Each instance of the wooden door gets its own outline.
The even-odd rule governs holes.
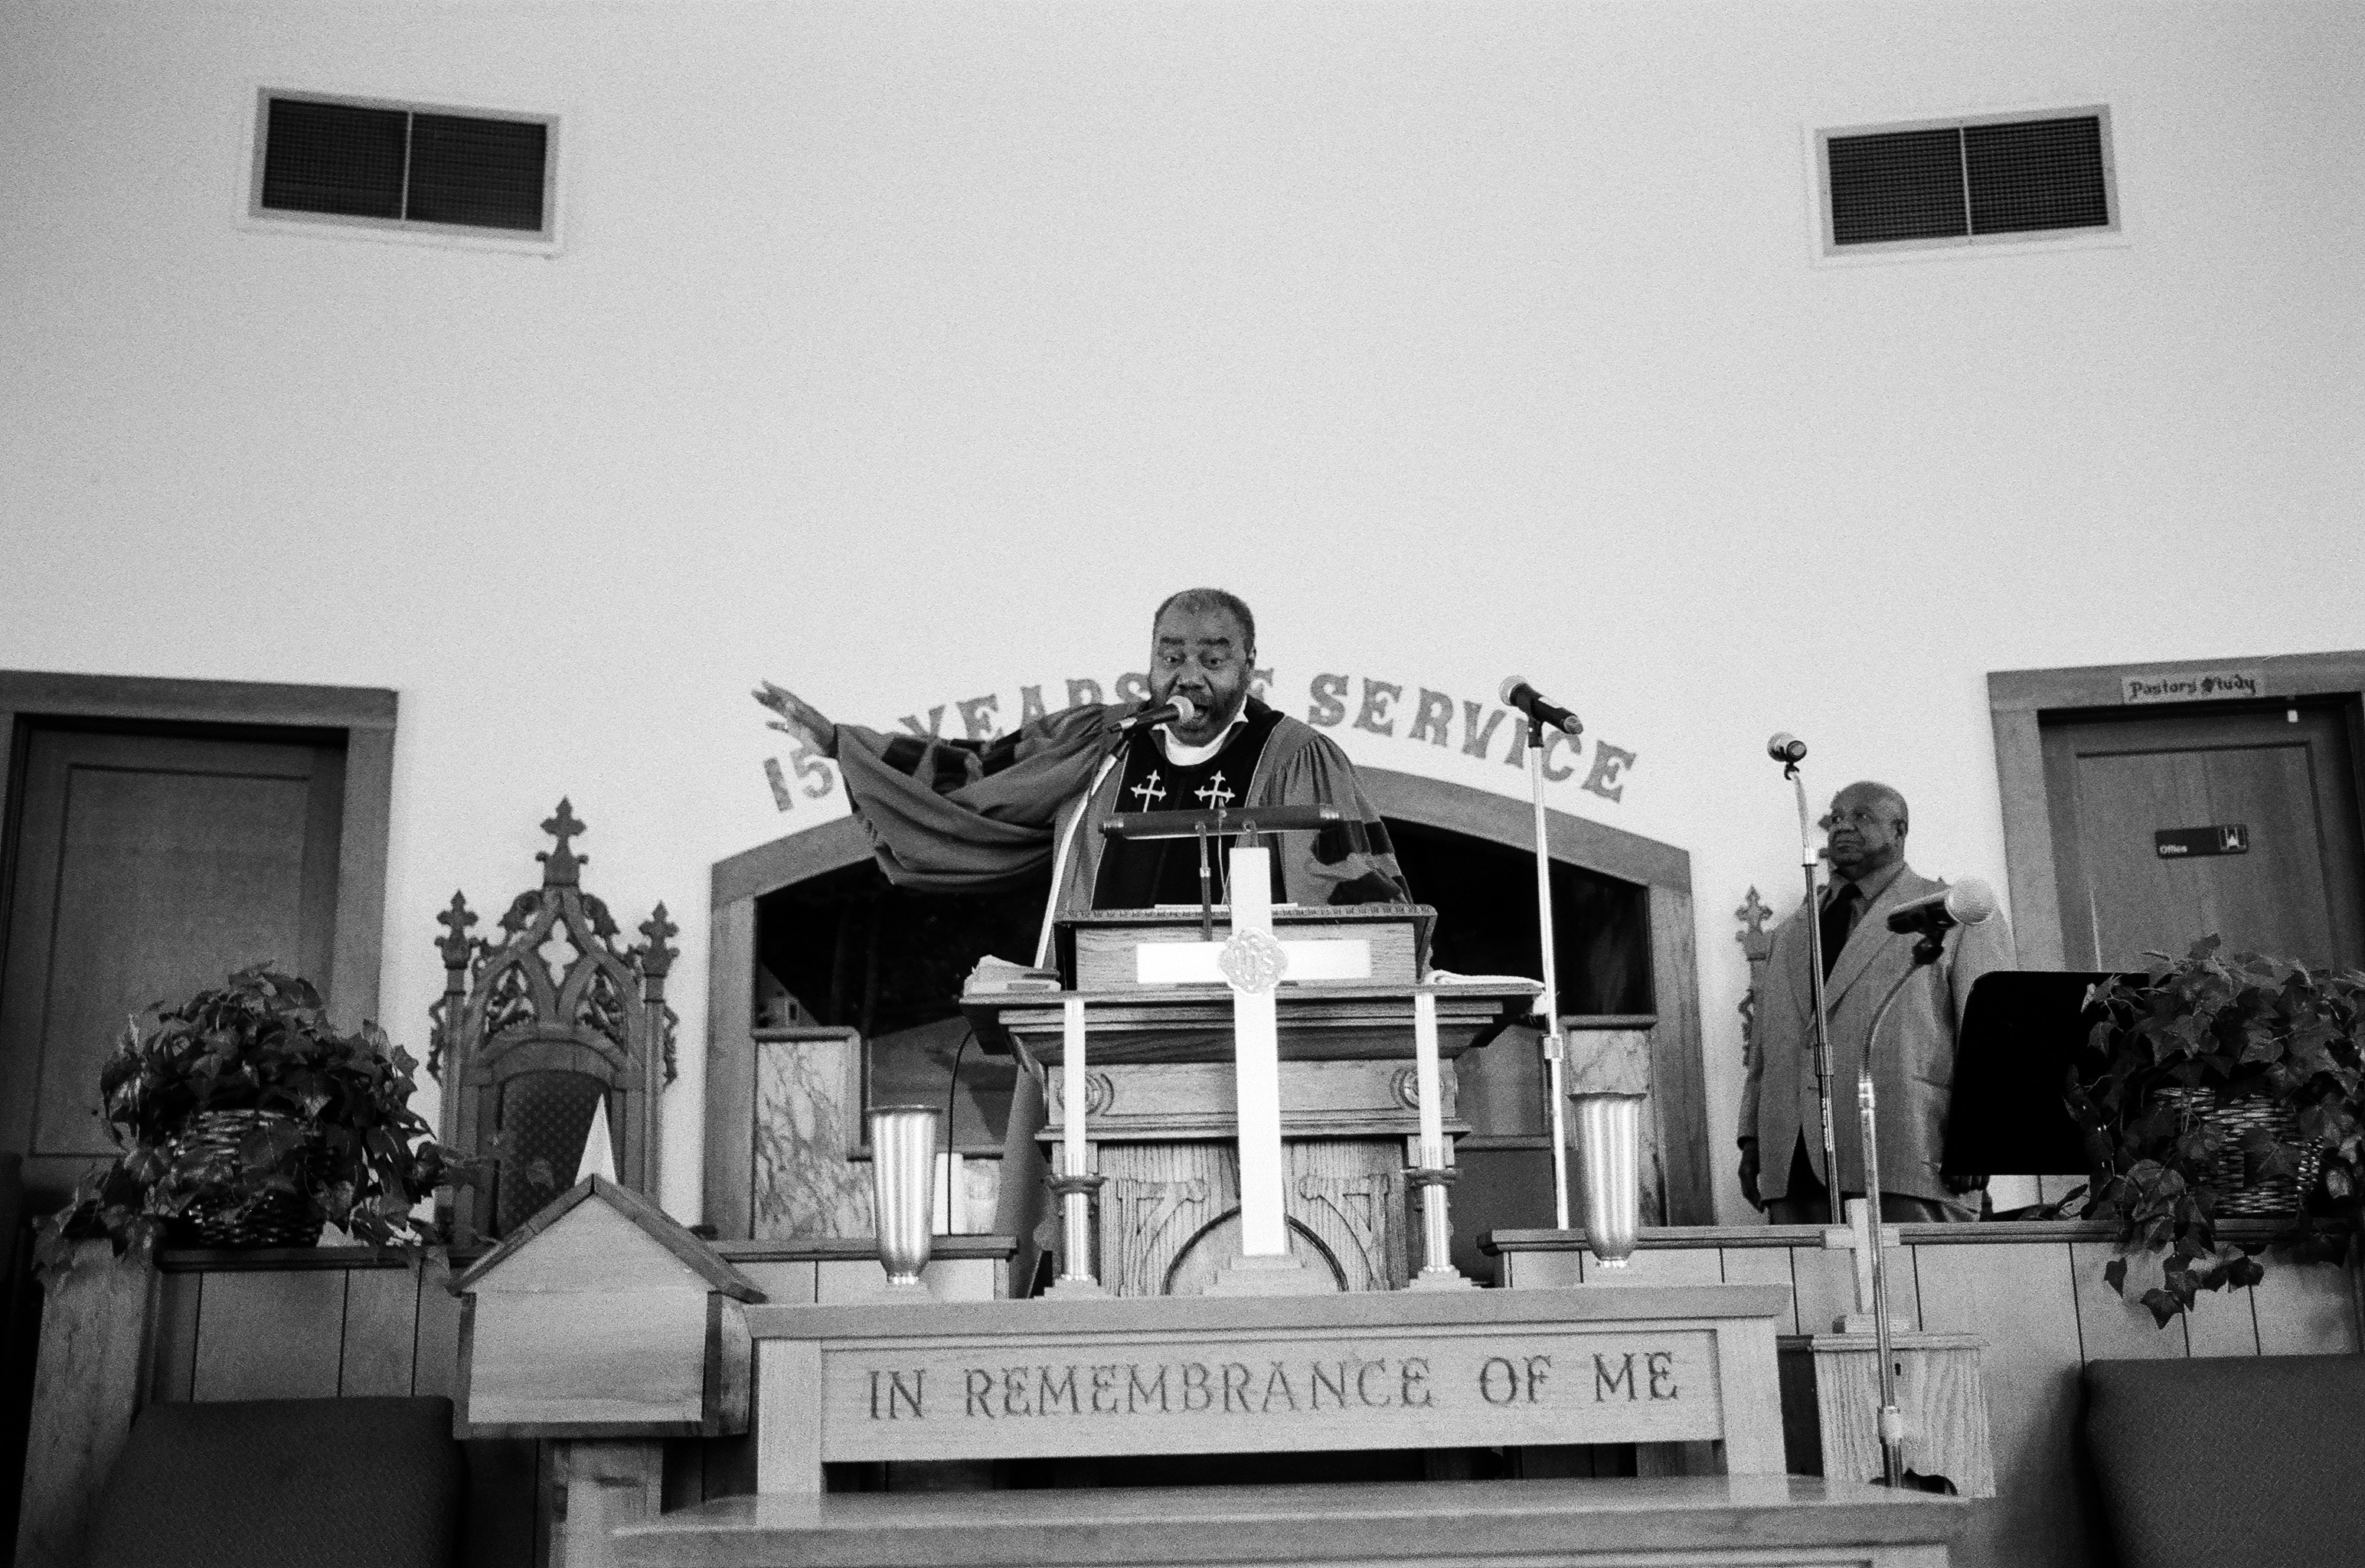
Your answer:
[[[2070,969],[2141,969],[2149,951],[2180,956],[2201,936],[2217,934],[2229,948],[2346,967],[2365,964],[2365,899],[2360,899],[2360,839],[2350,712],[2339,707],[2274,704],[2229,711],[2187,711],[2163,716],[2079,716],[2044,727],[2045,767],[2062,906],[2065,960]]]
[[[28,1189],[41,1207],[62,1200],[94,1159],[116,1152],[98,1112],[98,1071],[131,1014],[219,983],[230,969],[269,958],[326,987],[333,941],[343,782],[343,745],[299,731],[280,741],[57,728],[33,728],[24,738],[4,968],[0,968],[0,1149],[23,1153]]]

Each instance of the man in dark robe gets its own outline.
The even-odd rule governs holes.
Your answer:
[[[1226,591],[1200,588],[1172,595],[1153,618],[1149,707],[1187,697],[1193,717],[1121,734],[1117,724],[1138,708],[1081,704],[982,744],[891,734],[833,722],[791,692],[768,682],[753,695],[779,717],[771,725],[838,762],[881,869],[895,886],[932,891],[983,891],[1025,880],[1049,864],[1054,875],[1035,962],[1049,964],[1056,920],[1073,912],[1198,902],[1197,846],[1192,839],[1105,840],[1101,826],[1113,813],[1240,806],[1331,805],[1348,819],[1320,832],[1227,836],[1216,848],[1219,875],[1232,844],[1248,838],[1273,850],[1274,902],[1328,905],[1410,901],[1384,823],[1334,741],[1248,695],[1256,650],[1253,613]],[[1055,1235],[1038,1137],[1046,1120],[1045,1087],[1033,1071],[1019,1074],[1006,1130],[996,1229],[1021,1238],[1013,1279],[1031,1282]]]
[[[772,725],[839,762],[855,811],[868,828],[879,864],[894,885],[923,890],[977,892],[1022,881],[1049,862],[1055,874],[1037,962],[1047,960],[1055,920],[1079,911],[1198,902],[1197,847],[1190,839],[1107,841],[1100,829],[1112,813],[1325,803],[1350,819],[1320,832],[1253,836],[1273,852],[1274,901],[1321,906],[1409,900],[1386,830],[1343,751],[1328,737],[1248,695],[1256,650],[1253,613],[1226,591],[1203,588],[1176,594],[1160,605],[1153,622],[1149,707],[1188,698],[1194,717],[1120,734],[1116,724],[1136,708],[1088,703],[1043,718],[992,742],[946,741],[833,723],[794,694],[768,682],[753,695],[779,716]]]

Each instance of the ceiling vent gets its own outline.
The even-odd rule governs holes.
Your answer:
[[[2089,107],[2044,114],[1986,117],[1819,131],[1813,136],[1821,193],[1821,250],[1826,256],[2118,233],[2120,222],[2107,108]]]
[[[387,230],[548,241],[555,240],[556,120],[553,117],[488,112],[264,91],[258,103],[249,217],[259,219],[354,225]]]

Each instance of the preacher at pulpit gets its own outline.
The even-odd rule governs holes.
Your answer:
[[[1186,840],[1105,840],[1099,827],[1115,812],[1316,804],[1338,807],[1351,819],[1317,834],[1286,834],[1271,838],[1274,901],[1319,905],[1409,902],[1386,829],[1342,750],[1328,737],[1249,695],[1256,652],[1254,616],[1242,599],[1217,588],[1192,588],[1169,597],[1154,614],[1149,681],[1151,708],[1186,697],[1192,716],[1121,734],[1118,725],[1136,708],[1081,704],[986,743],[894,734],[832,722],[792,692],[768,682],[753,695],[780,717],[772,725],[839,762],[854,808],[869,831],[879,864],[894,885],[926,891],[981,891],[1011,884],[1053,865],[1041,962],[1058,918],[1082,911],[1199,902],[1197,848]]]

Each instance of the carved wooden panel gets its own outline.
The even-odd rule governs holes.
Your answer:
[[[1192,1294],[1201,1291],[1239,1251],[1237,1147],[1229,1142],[1171,1142],[1101,1145],[1098,1170],[1106,1179],[1100,1199],[1100,1267],[1103,1284],[1119,1295]],[[1350,1291],[1389,1290],[1407,1282],[1407,1212],[1402,1139],[1310,1139],[1292,1142],[1284,1148],[1284,1211],[1290,1224],[1293,1250],[1311,1267]]]

